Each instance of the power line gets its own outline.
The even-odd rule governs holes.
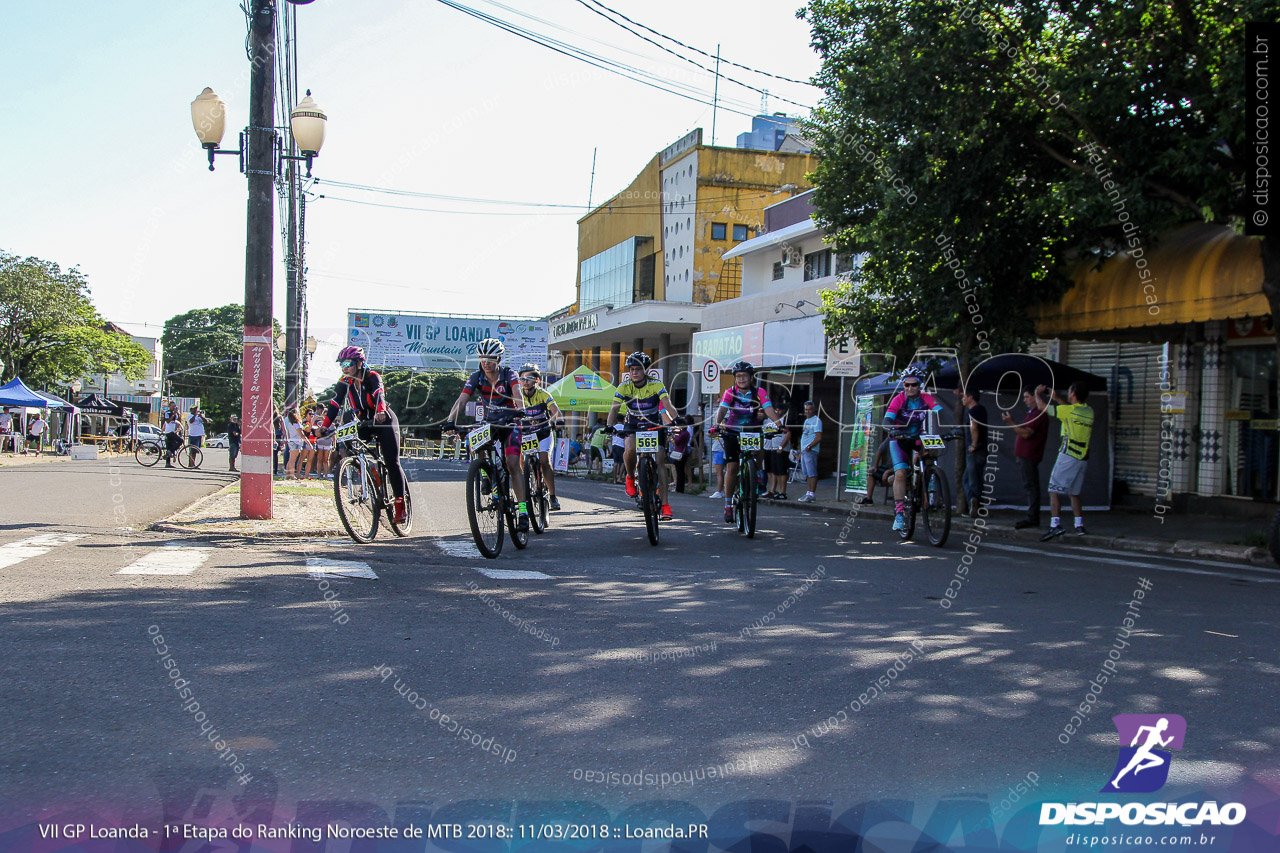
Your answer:
[[[599,3],[595,3],[600,9],[594,8],[585,0],[577,0],[578,3],[616,26],[665,52],[670,54],[702,70],[716,75],[730,82],[761,94],[769,95],[770,93],[765,90],[730,77],[705,66],[698,62],[664,46],[642,34],[631,29],[624,24],[605,13],[602,9],[612,10]],[[812,111],[811,106],[776,95],[772,95],[775,99]],[[735,64],[721,58],[720,61],[729,64]],[[650,32],[657,32],[645,27]],[[621,17],[620,13],[613,12]]]
[[[450,0],[436,0],[444,5],[524,39],[602,70],[685,99],[704,104],[712,104],[706,97],[706,93],[626,64],[590,52],[584,49],[523,28],[499,18]],[[754,117],[754,113],[728,106],[722,106],[726,110],[749,118]],[[659,81],[698,93],[692,95],[654,82]]]
[[[620,18],[662,38],[710,59],[716,58],[714,55],[685,43],[638,22],[596,0],[591,1],[603,9],[616,15]],[[721,62],[758,74],[783,81],[819,88],[817,84],[808,81],[791,78],[775,74],[721,58]]]

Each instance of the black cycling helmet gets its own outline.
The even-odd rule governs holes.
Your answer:
[[[628,369],[633,366],[641,367],[642,369],[647,370],[653,360],[647,354],[641,351],[637,351],[629,355],[625,361],[625,365]]]
[[[739,360],[731,365],[727,371],[731,374],[736,374],[744,371],[754,378],[756,371],[755,366],[748,361],[744,360]]]

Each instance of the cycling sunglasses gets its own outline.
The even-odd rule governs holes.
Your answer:
[[[350,367],[357,365],[359,362],[353,359],[346,359],[339,361],[339,366],[344,369]]]
[[[904,388],[921,387],[921,383],[917,381],[912,381],[910,382],[904,382],[903,385]]]

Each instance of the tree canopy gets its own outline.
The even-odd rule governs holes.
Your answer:
[[[199,397],[204,411],[221,431],[228,417],[241,411],[241,371],[227,361],[243,354],[244,312],[241,304],[232,304],[210,309],[194,309],[167,320],[161,340],[164,348],[164,370],[165,374],[209,364],[210,366],[173,376],[165,390],[179,396]],[[284,365],[282,354],[273,347],[274,393],[278,406],[283,397]],[[274,323],[273,339],[280,333],[279,325]]]
[[[1034,336],[1033,311],[1037,303],[1056,300],[1068,285],[1062,271],[1066,260],[1082,255],[1100,262],[1120,250],[1149,249],[1162,231],[1190,220],[1238,224],[1244,209],[1244,21],[1277,19],[1277,0],[1150,2],[1019,0],[1002,4],[940,0],[812,0],[799,14],[812,25],[812,44],[824,60],[817,81],[827,93],[809,129],[823,158],[815,173],[817,219],[835,235],[839,249],[867,252],[867,260],[851,281],[824,295],[829,335],[858,338],[861,348],[908,356],[919,347],[954,346],[965,356],[1014,350]],[[1267,281],[1280,281],[1280,264],[1269,265],[1263,241]],[[1268,285],[1274,311],[1280,315],[1279,288]]]
[[[107,330],[105,321],[93,306],[87,281],[76,267],[63,271],[58,264],[33,257],[22,258],[0,251],[0,358],[4,363],[0,382],[20,376],[29,386],[57,386],[88,374],[120,372],[132,380],[141,377],[152,361],[149,353],[126,335]]]

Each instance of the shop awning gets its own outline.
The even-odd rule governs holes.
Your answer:
[[[583,364],[546,389],[559,408],[568,411],[609,411],[615,400],[616,388]]]
[[[1041,306],[1036,328],[1040,337],[1051,338],[1165,325],[1264,316],[1271,312],[1262,288],[1262,269],[1258,238],[1245,237],[1224,226],[1200,223],[1182,227],[1164,236],[1159,246],[1153,250],[1148,245],[1139,258],[1130,253],[1117,254],[1097,269],[1089,259],[1075,265],[1070,274],[1074,284],[1058,304]]]
[[[91,415],[103,415],[119,417],[123,415],[123,407],[116,402],[104,399],[95,393],[83,398],[76,404],[81,413]]]

